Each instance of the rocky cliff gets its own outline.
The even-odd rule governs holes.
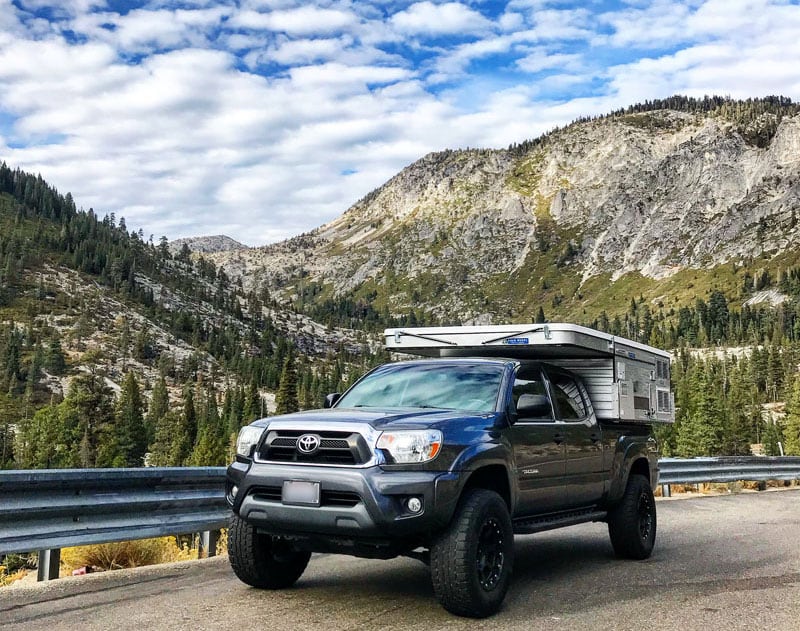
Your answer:
[[[405,169],[332,222],[309,233],[273,246],[214,255],[230,274],[243,276],[245,281],[298,297],[313,287],[312,296],[353,296],[371,300],[393,313],[418,307],[462,320],[525,316],[536,303],[586,305],[584,288],[595,290],[628,276],[660,281],[687,270],[708,270],[732,261],[734,265],[760,257],[767,259],[793,251],[800,231],[800,116],[793,111],[781,117],[767,111],[744,124],[718,110],[699,113],[664,109],[624,113],[580,122],[536,140],[505,150],[465,150],[430,154]],[[767,129],[766,135],[750,132]]]

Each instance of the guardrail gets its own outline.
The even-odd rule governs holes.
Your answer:
[[[0,555],[39,550],[39,580],[57,578],[61,547],[120,541],[187,533],[201,532],[201,549],[214,555],[218,530],[226,525],[230,513],[224,495],[225,467],[187,467],[179,468],[91,469],[0,471]],[[715,482],[781,480],[800,480],[800,457],[721,457],[686,459],[667,458],[659,460],[660,478],[664,496],[670,496],[670,485]]]
[[[33,470],[0,472],[0,554],[39,550],[39,580],[57,578],[61,547],[65,547],[197,532],[201,533],[201,549],[215,555],[218,530],[226,525],[230,512],[224,496],[225,467],[182,467],[178,468],[147,468],[72,470]]]
[[[721,483],[739,481],[796,480],[800,480],[800,457],[773,457],[734,456],[730,457],[710,457],[686,459],[666,458],[659,459],[659,480],[664,496],[670,496],[670,485],[675,484]]]

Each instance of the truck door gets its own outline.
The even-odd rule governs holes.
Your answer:
[[[603,499],[605,474],[603,456],[603,445],[601,432],[585,389],[576,377],[566,372],[548,370],[548,375],[562,430],[565,437],[565,495],[570,498],[571,507],[590,506],[598,503]]]
[[[519,491],[519,501],[514,517],[531,515],[559,510],[564,503],[565,441],[564,425],[555,421],[554,409],[539,367],[522,365],[518,368],[512,392],[511,410],[516,412],[517,420],[508,430],[510,442],[513,446],[516,474]]]

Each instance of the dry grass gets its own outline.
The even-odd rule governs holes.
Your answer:
[[[6,566],[0,565],[0,587],[4,587],[9,585],[14,582],[23,578],[29,571],[25,569],[20,569],[16,571],[9,574],[7,570]]]
[[[743,491],[761,491],[771,488],[780,488],[800,486],[800,480],[791,481],[771,480],[769,481],[740,481],[724,483],[675,484],[670,485],[671,495],[688,494],[714,495],[739,493]],[[662,497],[662,486],[659,484],[655,491],[655,496]]]
[[[196,552],[191,550],[187,545],[180,546],[174,536],[157,538],[66,548],[62,550],[61,559],[62,570],[69,574],[75,569],[83,567],[91,567],[102,570],[108,570],[137,567],[192,559],[196,557]]]

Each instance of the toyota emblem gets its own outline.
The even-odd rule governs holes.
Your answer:
[[[314,453],[319,449],[321,442],[320,437],[314,434],[304,434],[299,437],[297,443],[297,449],[301,454],[310,455]]]

